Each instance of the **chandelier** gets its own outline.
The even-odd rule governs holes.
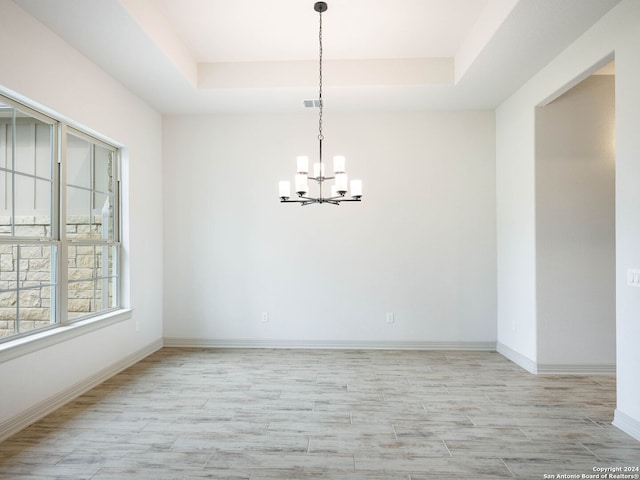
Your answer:
[[[319,161],[313,164],[313,175],[309,175],[309,156],[297,156],[297,171],[294,184],[297,199],[291,199],[291,186],[289,181],[279,181],[279,195],[281,203],[298,203],[303,206],[317,203],[321,204],[325,203],[338,205],[342,202],[360,202],[362,195],[362,180],[350,180],[350,198],[347,197],[349,181],[345,168],[345,156],[333,156],[333,176],[326,176],[323,160],[323,142],[324,138],[322,129],[323,103],[322,88],[323,84],[322,59],[323,55],[322,32],[322,13],[328,9],[326,2],[316,2],[313,9],[319,13],[319,96],[318,104],[319,108],[318,130],[319,154]],[[314,197],[310,195],[309,180],[317,183],[318,196]],[[334,180],[329,192],[324,182]]]

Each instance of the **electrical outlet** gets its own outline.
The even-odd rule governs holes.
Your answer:
[[[135,331],[138,332],[140,331],[140,323],[141,322],[137,321],[135,323]]]
[[[267,312],[262,312],[261,319],[262,322],[264,323],[269,322],[269,313]]]
[[[393,324],[395,320],[394,317],[394,313],[392,312],[386,312],[386,323],[391,324],[392,322]]]

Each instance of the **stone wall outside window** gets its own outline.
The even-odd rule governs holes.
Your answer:
[[[95,268],[100,269],[102,265],[101,249],[91,246],[71,244],[68,248],[68,277],[70,281],[68,288],[68,319],[78,318],[99,310],[102,299],[101,282],[96,282],[96,292],[92,281],[73,282],[73,280],[84,280],[91,279]],[[19,273],[20,287],[37,286],[50,283],[52,266],[49,245],[35,245],[21,246]],[[40,289],[20,291],[20,315],[21,331],[31,330],[51,325],[51,300],[52,288],[40,288]],[[17,246],[9,244],[0,244],[0,290],[15,288],[16,273],[18,269]],[[15,334],[16,308],[17,295],[6,292],[0,295],[0,337]],[[69,236],[99,231],[101,224],[99,217],[94,218],[94,222],[90,225],[88,216],[75,216],[67,218],[67,232]],[[47,220],[27,216],[15,218],[23,226],[28,226],[34,237],[45,237],[50,227]],[[9,218],[0,216],[0,234],[10,232]]]

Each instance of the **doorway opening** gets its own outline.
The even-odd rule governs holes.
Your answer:
[[[615,373],[616,346],[615,277],[615,64],[612,60],[543,106],[536,108],[535,133],[537,316],[537,373]]]

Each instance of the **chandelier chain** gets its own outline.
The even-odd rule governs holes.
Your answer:
[[[323,111],[323,101],[322,94],[323,78],[322,63],[323,55],[322,32],[322,12],[319,12],[319,131],[318,138],[321,142],[324,138],[322,129]]]

